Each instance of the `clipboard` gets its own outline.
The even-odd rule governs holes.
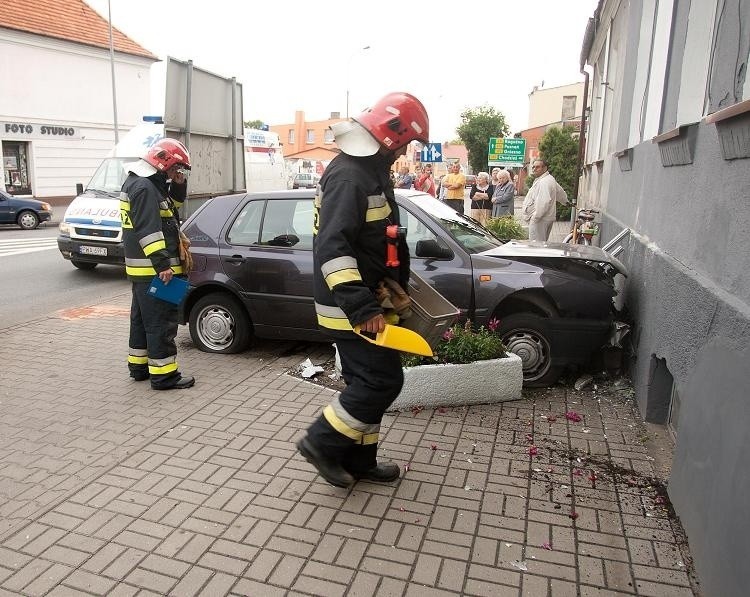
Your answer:
[[[179,305],[186,295],[189,289],[189,283],[187,279],[177,277],[173,277],[166,286],[161,280],[157,274],[152,280],[148,290],[149,295],[164,301]]]

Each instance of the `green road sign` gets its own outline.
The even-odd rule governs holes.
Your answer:
[[[521,138],[489,138],[488,165],[490,166],[523,167],[525,160],[526,140]]]

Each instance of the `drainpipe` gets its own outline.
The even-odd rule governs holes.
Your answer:
[[[573,191],[573,208],[571,211],[571,223],[575,221],[576,213],[576,208],[578,203],[579,183],[585,157],[586,139],[586,127],[588,107],[587,103],[589,86],[589,73],[584,69],[594,40],[596,28],[596,20],[602,5],[602,1],[600,1],[594,16],[588,20],[579,61],[580,71],[584,76],[584,81],[583,104],[581,114],[581,128],[579,136],[579,147],[577,165],[577,176],[575,177]]]

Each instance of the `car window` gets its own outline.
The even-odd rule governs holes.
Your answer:
[[[265,201],[250,201],[245,204],[229,230],[227,236],[227,240],[230,244],[241,245],[248,245],[257,244],[259,238],[260,228],[260,224]]]
[[[423,240],[435,240],[441,246],[445,246],[445,243],[441,242],[435,234],[416,216],[404,208],[400,208],[400,217],[402,225],[407,228],[407,233],[406,240],[410,254],[413,258],[416,254],[416,246],[418,241]]]
[[[270,246],[293,247],[297,249],[312,249],[313,204],[311,199],[296,200],[291,199],[287,200],[275,200],[267,202],[261,233],[260,244]]]
[[[500,246],[504,244],[477,222],[458,213],[449,206],[427,195],[418,195],[418,204],[430,217],[433,222],[448,232],[468,253],[474,254],[483,252]],[[411,230],[407,235],[407,242],[411,246],[409,237]]]

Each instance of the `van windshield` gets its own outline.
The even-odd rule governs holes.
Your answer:
[[[97,192],[111,194],[115,196],[119,195],[122,185],[127,177],[126,165],[136,160],[136,158],[106,158],[100,165],[92,177],[86,188],[87,191]]]

